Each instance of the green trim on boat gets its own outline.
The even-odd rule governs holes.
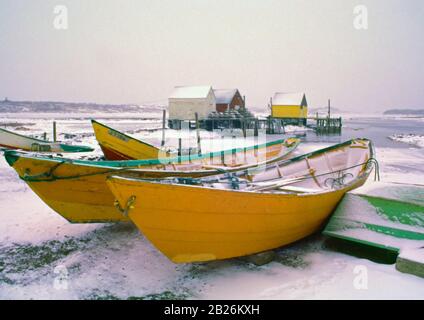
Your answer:
[[[13,167],[14,163],[20,158],[20,155],[13,151],[8,149],[7,149],[5,150],[4,151],[4,155],[7,163],[12,167]]]
[[[171,164],[181,162],[186,162],[203,159],[210,157],[215,157],[256,149],[263,148],[277,144],[283,143],[288,139],[281,139],[259,145],[254,145],[247,147],[239,148],[203,154],[186,155],[178,157],[154,159],[136,160],[105,161],[80,160],[58,157],[48,157],[38,154],[37,155],[21,153],[17,151],[11,150],[5,151],[5,158],[9,157],[12,155],[16,155],[19,157],[26,157],[64,163],[69,163],[99,167],[114,168],[134,168],[149,165]],[[294,150],[299,144],[301,140],[298,140],[288,147],[290,151]]]
[[[86,146],[73,145],[61,144],[60,143],[60,148],[63,149],[64,152],[89,152],[94,151],[94,149],[90,147]]]

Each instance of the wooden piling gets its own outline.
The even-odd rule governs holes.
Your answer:
[[[328,117],[330,120],[331,116],[331,110],[330,112],[331,106],[331,102],[329,98],[328,101]]]
[[[242,120],[242,126],[243,136],[245,139],[247,135],[246,132],[246,122],[244,118]]]
[[[259,123],[258,119],[255,119],[254,128],[254,136],[257,137],[258,137],[258,127]]]
[[[178,154],[179,160],[178,158],[178,163],[181,163],[181,158],[180,158],[182,155],[182,138],[179,138],[178,141]]]
[[[56,125],[56,121],[53,121],[53,141],[56,142],[57,140],[57,136]]]
[[[166,124],[165,126],[166,122],[166,110],[163,110],[162,127],[162,137],[161,146],[163,147],[165,144],[165,136]]]
[[[254,154],[256,158],[258,155],[258,135],[259,127],[258,129],[259,123],[259,121],[256,117],[255,121],[254,134],[254,144],[255,142],[254,149]]]
[[[198,114],[196,111],[195,115],[196,129],[197,141],[198,153],[200,156],[201,152],[201,144],[200,133],[199,128],[200,130],[199,121]]]
[[[233,149],[232,147],[232,157],[231,162],[232,160],[232,165],[235,165],[236,163],[236,147],[233,145],[235,145],[234,142],[232,144]],[[233,134],[232,140],[233,138],[233,141],[234,141],[236,137]]]

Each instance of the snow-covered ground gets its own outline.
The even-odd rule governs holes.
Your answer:
[[[424,299],[424,279],[396,271],[394,265],[384,265],[332,251],[326,247],[323,235],[317,235],[289,247],[278,250],[276,260],[264,266],[256,266],[243,259],[235,259],[205,263],[178,265],[174,264],[156,250],[131,223],[77,225],[68,223],[44,204],[0,157],[0,299],[123,299],[134,298],[157,299],[170,298],[193,299]],[[423,150],[415,147],[398,149],[377,147],[377,157],[379,161],[382,181],[388,181],[424,183],[424,163]],[[119,119],[103,119],[110,124],[156,144],[161,139],[160,122],[149,119],[137,120],[123,117]],[[73,133],[78,143],[96,145],[88,119],[63,117],[58,127],[60,133]],[[14,129],[21,127],[21,133],[39,133],[49,130],[51,119],[40,116],[35,119],[7,118],[0,116],[0,122],[21,122]],[[220,133],[202,132],[202,150],[238,146],[242,139],[226,135],[222,140]],[[180,136],[185,137],[188,145],[196,146],[195,132],[187,133],[167,130],[167,144],[174,145]],[[357,289],[355,284],[358,268],[367,269],[368,281],[367,288]],[[329,143],[304,143],[296,153],[301,154],[329,145]],[[249,138],[248,143],[254,143],[254,138]],[[224,141],[217,145],[214,141]]]

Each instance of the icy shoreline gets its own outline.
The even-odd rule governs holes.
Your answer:
[[[424,279],[396,272],[394,265],[383,265],[329,250],[325,245],[325,238],[318,235],[289,247],[278,250],[276,260],[268,265],[259,267],[240,259],[197,264],[176,265],[169,261],[150,244],[131,223],[78,225],[69,223],[44,204],[0,157],[0,212],[3,220],[0,226],[0,299],[170,299],[396,299],[419,299],[424,297]],[[415,148],[397,149],[376,147],[376,152],[380,165],[382,181],[395,181],[399,182],[424,181],[424,166],[422,158],[422,149]],[[58,123],[59,133],[75,133],[79,143],[95,146],[97,155],[100,151],[92,134],[91,123],[87,120],[64,120]],[[111,126],[131,132],[136,136],[157,143],[161,140],[161,131],[139,131],[144,123],[150,129],[152,123],[128,119],[108,120]],[[239,138],[223,137],[218,133],[202,132],[202,146],[205,150],[255,142],[252,136],[247,142]],[[366,266],[369,282],[367,290],[356,290],[353,284],[356,275],[354,271],[356,266]],[[34,122],[25,134],[50,130],[51,121],[41,117],[37,119],[16,119],[23,123]],[[195,147],[195,132],[179,132],[167,129],[167,145],[173,145],[179,137],[187,137],[187,143]],[[296,154],[312,151],[332,144],[331,143],[302,143]],[[60,270],[66,270],[67,289],[54,286]],[[4,122],[10,119],[0,118]],[[274,140],[280,137],[270,136]],[[368,183],[372,184],[371,176]]]
[[[415,146],[422,148],[424,148],[424,135],[408,134],[396,134],[391,136],[390,135],[389,139],[400,142]]]

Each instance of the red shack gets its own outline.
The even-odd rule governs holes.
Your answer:
[[[245,102],[243,98],[240,94],[238,90],[239,89],[214,89],[214,93],[216,98],[216,111],[219,112],[224,112],[227,110],[238,110],[244,108],[245,108]]]

